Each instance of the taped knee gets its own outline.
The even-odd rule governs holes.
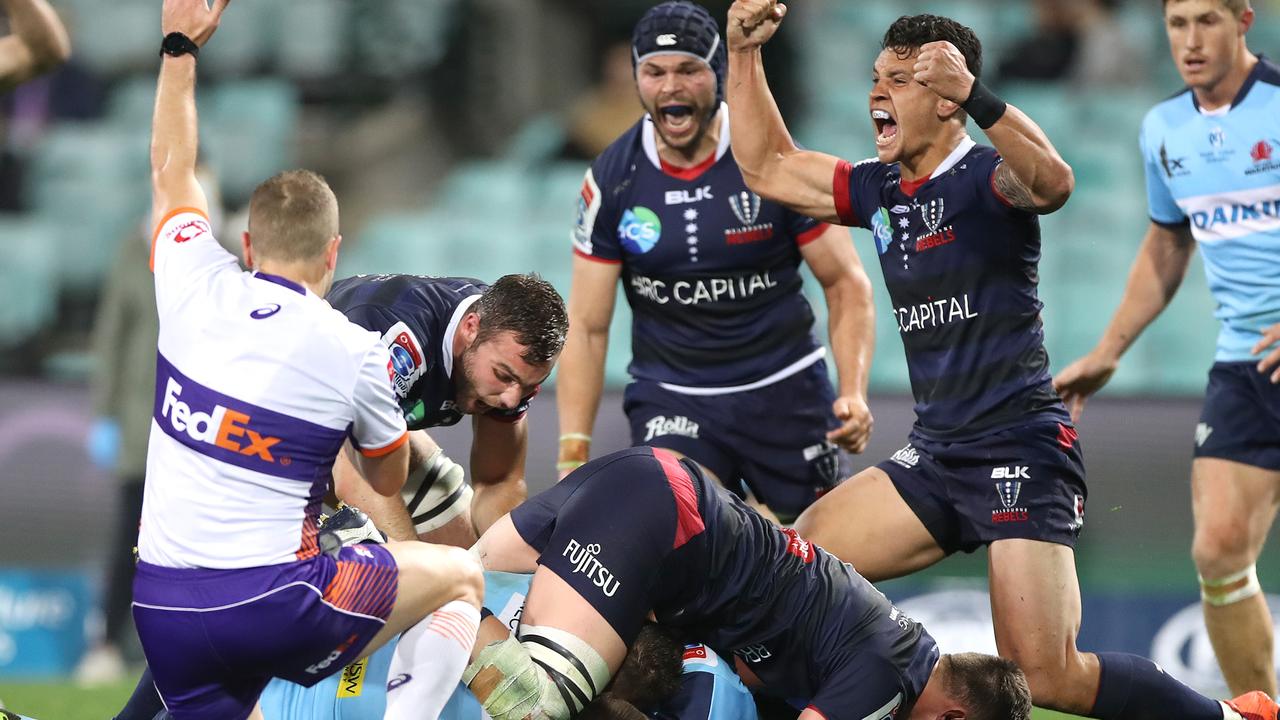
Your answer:
[[[1219,607],[1233,604],[1249,598],[1261,592],[1261,587],[1256,574],[1256,564],[1252,564],[1245,569],[1221,578],[1210,579],[1200,576],[1201,596],[1204,602],[1210,605]]]
[[[486,646],[464,673],[462,678],[493,720],[564,720],[577,713],[606,685],[610,676],[607,665],[591,646],[570,634],[553,628],[526,626],[521,629],[521,640],[511,638]]]
[[[423,463],[419,469],[408,477],[402,495],[417,533],[422,534],[443,526],[466,511],[471,502],[472,490],[466,483],[464,469],[437,448]]]

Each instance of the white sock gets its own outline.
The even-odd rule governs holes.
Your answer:
[[[468,663],[480,620],[478,608],[461,601],[451,601],[402,634],[393,655],[389,672],[389,686],[384,720],[435,720],[455,690]]]

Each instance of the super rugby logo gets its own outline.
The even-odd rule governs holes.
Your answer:
[[[277,462],[270,449],[282,440],[275,437],[265,437],[249,427],[252,418],[247,414],[217,404],[209,413],[193,411],[187,403],[179,399],[183,389],[176,379],[169,378],[167,382],[160,416],[169,423],[173,430],[184,433],[193,440],[271,463]]]
[[[383,334],[382,342],[387,345],[391,358],[391,378],[393,387],[398,397],[402,399],[408,397],[411,388],[425,372],[425,363],[424,356],[417,338],[404,322],[398,322]]]
[[[605,597],[613,597],[616,593],[620,586],[620,582],[597,558],[602,546],[594,542],[583,547],[576,540],[570,539],[561,555],[568,558],[573,567],[572,574],[584,574],[587,579],[604,593]]]
[[[592,254],[592,234],[594,230],[596,220],[601,204],[601,194],[592,172],[588,169],[581,189],[578,203],[576,224],[571,234],[571,238],[575,246],[579,251],[588,255]]]

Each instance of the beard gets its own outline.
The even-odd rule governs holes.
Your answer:
[[[455,405],[466,414],[475,414],[487,410],[488,406],[481,402],[475,388],[474,354],[473,347],[468,347],[462,353],[458,360],[455,376],[453,380],[455,389],[454,398]]]

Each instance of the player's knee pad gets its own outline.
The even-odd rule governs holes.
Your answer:
[[[521,639],[511,638],[487,645],[463,674],[463,678],[493,720],[564,720],[577,713],[607,684],[609,677],[608,665],[591,646],[570,633],[547,627],[525,626],[520,629]]]
[[[1221,578],[1211,579],[1200,576],[1201,596],[1204,602],[1210,605],[1219,607],[1233,604],[1261,593],[1261,587],[1256,574],[1256,564],[1252,564],[1245,569]]]
[[[421,534],[441,527],[460,515],[469,507],[473,493],[465,481],[463,468],[437,448],[423,463],[419,469],[408,477],[402,494],[416,531]]]

